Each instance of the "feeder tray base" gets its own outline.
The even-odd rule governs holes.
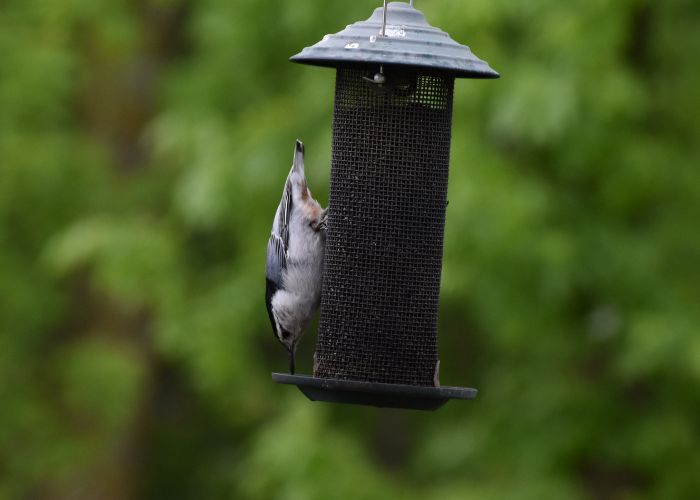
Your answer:
[[[311,400],[338,403],[365,405],[371,406],[432,411],[438,409],[451,399],[471,400],[475,398],[478,391],[472,388],[448,387],[433,387],[392,384],[321,378],[303,375],[296,375],[273,373],[272,377],[273,381],[280,384],[295,385]]]

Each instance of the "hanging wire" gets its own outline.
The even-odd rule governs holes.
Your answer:
[[[386,36],[386,32],[387,14],[388,0],[384,0],[383,18],[383,22],[382,27],[381,36],[384,37]]]

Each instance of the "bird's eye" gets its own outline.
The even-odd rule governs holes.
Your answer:
[[[287,339],[290,337],[291,333],[285,330],[282,330],[281,332],[282,338],[286,340]]]

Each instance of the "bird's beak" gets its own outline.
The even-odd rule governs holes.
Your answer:
[[[295,375],[295,348],[293,348],[288,351],[289,353],[289,371],[291,375]]]

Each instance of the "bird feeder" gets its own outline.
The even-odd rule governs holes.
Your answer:
[[[332,140],[332,160],[328,222],[319,329],[312,376],[273,374],[275,382],[296,385],[312,400],[431,410],[439,407],[451,399],[474,399],[477,389],[440,386],[438,379],[439,364],[437,328],[450,151],[454,80],[458,78],[496,78],[500,76],[466,47],[457,43],[442,31],[429,25],[421,11],[415,9],[412,3],[386,2],[367,20],[352,25],[293,56],[291,62],[337,68]]]

